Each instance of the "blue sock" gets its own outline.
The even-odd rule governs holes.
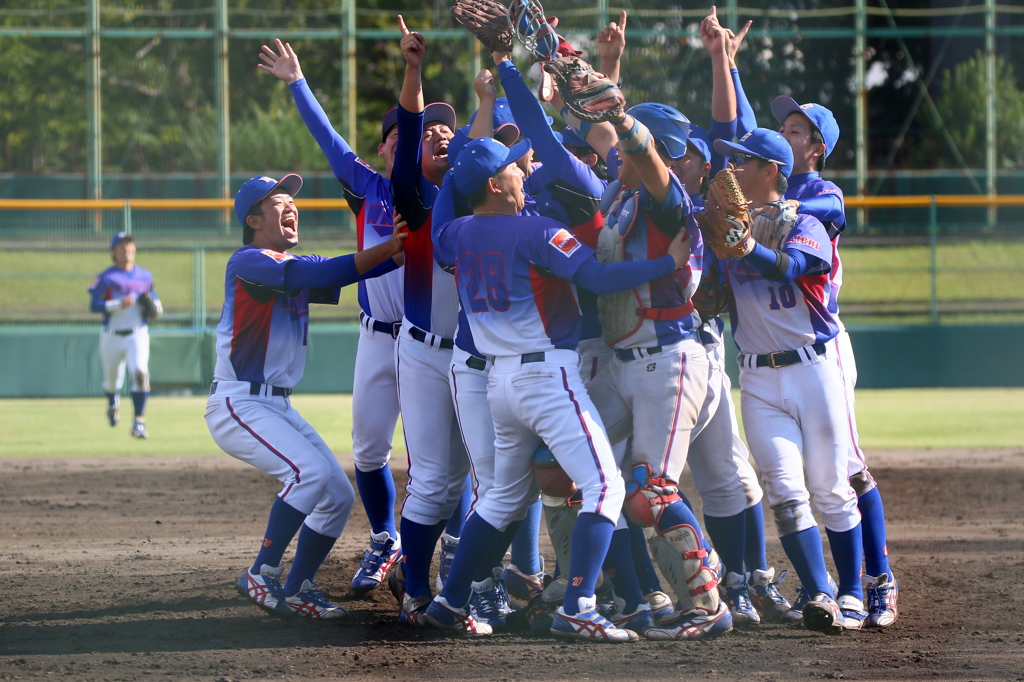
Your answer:
[[[838,574],[840,595],[851,595],[863,600],[863,592],[861,578],[862,554],[863,545],[861,525],[859,524],[852,529],[844,532],[836,532],[826,529],[830,544],[834,563]]]
[[[445,520],[429,526],[417,523],[403,517],[400,522],[403,552],[403,571],[406,581],[406,592],[414,597],[429,596],[431,592],[429,575],[432,557],[438,540],[445,529]]]
[[[587,512],[579,514],[572,536],[571,545],[571,565],[568,569],[568,583],[563,604],[564,612],[568,615],[574,615],[579,612],[578,601],[580,597],[591,597],[595,594],[597,579],[610,544],[615,524],[609,519],[596,513]]]
[[[393,538],[397,536],[397,532],[394,517],[394,508],[396,500],[396,492],[393,478],[388,463],[379,469],[369,472],[363,472],[356,468],[355,477],[359,494],[373,533],[378,534],[385,531]]]
[[[511,561],[518,569],[527,574],[538,574],[541,570],[540,558],[538,545],[539,539],[539,530],[542,517],[542,503],[539,498],[529,509],[527,515],[521,524],[511,543]]]
[[[119,403],[119,399],[117,393],[105,393],[108,403],[108,407],[116,407]]]
[[[887,554],[887,536],[883,502],[879,491],[876,487],[858,498],[858,506],[862,516],[861,525],[862,529],[864,561],[867,574],[874,577],[879,577],[883,574],[888,574],[892,579],[892,573]]]
[[[484,562],[480,564],[476,573],[473,578],[473,582],[479,582],[492,577],[494,568],[503,568],[503,559],[510,546],[521,527],[522,521],[511,522],[505,531],[501,532],[497,540],[486,554]]]
[[[284,552],[307,516],[282,500],[280,497],[276,497],[271,509],[263,543],[251,570],[256,575],[264,564],[275,567],[280,565]]]
[[[824,559],[823,548],[818,527],[814,526],[802,531],[784,536],[780,538],[784,549],[797,574],[801,581],[803,587],[810,592],[812,598],[821,592],[835,597],[828,585],[828,577]]]
[[[764,514],[760,502],[744,510],[744,515],[746,520],[745,541],[745,548],[744,555],[746,572],[757,570],[767,571],[768,567],[766,555]]]
[[[616,596],[625,600],[625,613],[631,613],[644,601],[633,560],[631,548],[630,533],[628,528],[613,531],[608,552],[604,564],[611,576]]]
[[[746,521],[744,511],[732,516],[726,517],[715,517],[704,514],[705,528],[714,545],[726,570],[742,575],[745,544]]]
[[[684,502],[673,502],[664,509],[661,516],[658,521],[657,528],[663,531],[682,525],[689,525],[694,529],[698,537],[699,545],[706,546],[700,524],[693,512],[691,507]]]
[[[149,391],[143,392],[137,392],[133,391],[131,394],[132,402],[133,400],[134,416],[137,418],[144,416],[147,400],[149,395]]]
[[[472,500],[472,480],[470,476],[467,476],[465,487],[459,500],[458,506],[448,521],[445,528],[445,532],[452,537],[461,537],[466,518],[469,513]]]
[[[680,497],[683,504],[692,512],[693,506],[686,495],[680,490],[678,493]]]
[[[488,557],[493,554],[493,549],[503,534],[474,512],[465,523],[462,536],[447,580],[441,594],[452,607],[463,608],[470,601],[471,583],[480,566],[487,563]],[[486,568],[491,569],[489,563]]]
[[[643,528],[627,520],[630,533],[630,546],[635,569],[642,594],[649,594],[656,591],[662,591],[659,579],[650,556],[646,538]]]
[[[338,539],[315,532],[304,523],[299,532],[295,556],[284,587],[285,596],[292,596],[299,592],[304,580],[308,580],[312,583],[317,572]]]

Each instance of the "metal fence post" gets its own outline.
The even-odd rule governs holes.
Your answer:
[[[123,223],[122,230],[128,234],[132,234],[132,220],[131,201],[125,198],[123,208]]]
[[[197,246],[193,250],[192,307],[192,326],[197,330],[202,330],[206,323],[206,307],[205,303],[206,293],[205,247]]]
[[[938,309],[937,284],[938,267],[937,258],[937,235],[938,231],[937,216],[937,198],[932,194],[929,209],[929,236],[930,258],[930,324],[939,324]]]

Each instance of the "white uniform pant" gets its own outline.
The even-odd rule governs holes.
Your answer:
[[[578,351],[581,357],[580,376],[585,387],[589,388],[591,382],[595,379],[606,364],[615,357],[611,348],[600,337],[581,341],[578,346]],[[616,463],[622,463],[627,453],[628,438],[612,444],[612,449]]]
[[[532,461],[535,452],[542,442],[551,450],[556,460],[582,492],[583,500],[579,513],[598,513],[614,522],[619,518],[624,495],[624,482],[617,468],[600,418],[579,376],[580,358],[574,350],[547,351],[543,362],[522,363],[519,356],[495,358],[488,382],[488,400],[494,420],[495,436],[495,484],[477,506],[476,513],[496,529],[503,530],[513,521],[522,520],[539,493],[534,479]]]
[[[655,477],[665,477],[677,483],[686,463],[691,436],[707,394],[708,360],[704,347],[692,338],[663,348],[661,352],[650,355],[634,349],[641,356],[627,361],[616,358],[608,362],[589,386],[589,390],[607,428],[610,441],[617,443],[632,435],[632,464],[648,463]]]
[[[103,390],[107,393],[118,393],[123,383],[124,372],[126,364],[131,377],[131,391],[136,392],[149,392],[149,373],[148,364],[150,351],[148,326],[141,326],[128,335],[119,335],[111,331],[101,331],[99,347],[103,374]]]
[[[495,473],[494,436],[494,425],[487,399],[487,384],[491,364],[457,347],[453,351],[449,372],[451,380],[451,393],[462,440],[469,458],[474,486],[470,512],[474,511],[478,503],[493,486]],[[485,363],[483,369],[475,369],[466,363],[474,358]]]
[[[695,486],[702,499],[704,514],[715,517],[730,517],[762,501],[763,494],[754,469],[749,460],[749,453],[739,434],[734,404],[731,395],[731,382],[725,370],[724,352],[722,340],[716,336],[716,343],[705,345],[709,362],[708,389],[704,407],[701,412],[688,455],[688,461]]]
[[[849,475],[852,477],[862,471],[867,471],[867,466],[864,454],[859,445],[859,436],[856,423],[855,402],[855,389],[858,376],[856,362],[849,334],[843,327],[832,342],[836,348],[843,381],[847,404]],[[864,493],[875,487],[874,482],[868,473],[869,484]]]
[[[216,394],[209,396],[206,412],[206,420],[213,439],[226,453],[251,465],[282,482],[283,487],[278,497],[306,516],[305,524],[312,530],[328,537],[340,537],[353,507],[354,491],[344,471],[327,445],[308,422],[293,408],[287,397],[265,397],[248,395],[250,382],[218,382]]]
[[[749,366],[751,356],[740,356],[741,408],[749,447],[762,476],[769,503],[776,512],[782,507],[805,508],[809,501],[821,512],[826,528],[836,532],[845,532],[855,527],[860,521],[856,495],[849,482],[848,463],[848,431],[846,398],[834,344],[828,343],[824,356],[818,356],[811,348],[801,349],[802,362],[779,368]],[[817,524],[809,510],[799,513],[783,535],[801,531]]]
[[[422,525],[433,525],[450,518],[458,505],[470,467],[458,427],[451,391],[449,371],[453,351],[440,348],[441,338],[428,333],[424,343],[415,339],[410,334],[411,324],[404,319],[396,346],[398,388],[408,459],[408,482],[401,516]]]
[[[357,469],[365,473],[379,470],[389,462],[393,436],[400,410],[395,367],[395,340],[390,334],[374,331],[372,327],[373,319],[366,317],[361,325],[354,370],[352,408],[352,443],[354,462]]]

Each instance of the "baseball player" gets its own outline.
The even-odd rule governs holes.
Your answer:
[[[129,233],[121,232],[114,235],[109,245],[114,264],[98,275],[88,289],[91,297],[90,310],[103,315],[100,343],[100,355],[104,373],[103,387],[107,400],[107,419],[111,427],[117,426],[119,419],[119,396],[126,364],[131,377],[131,393],[134,415],[131,437],[143,439],[148,438],[145,422],[145,411],[150,388],[148,321],[139,300],[143,295],[150,297],[156,314],[162,313],[162,307],[153,285],[153,278],[149,271],[135,264],[136,247],[134,239]]]
[[[235,214],[243,228],[243,245],[228,261],[225,282],[225,301],[217,331],[217,360],[206,413],[210,434],[225,452],[280,480],[284,484],[271,509],[266,532],[253,564],[238,578],[237,589],[263,609],[273,613],[321,619],[337,619],[347,615],[344,609],[329,602],[313,583],[317,571],[343,530],[355,498],[349,479],[322,438],[292,407],[289,398],[304,369],[310,303],[338,303],[339,287],[395,270],[405,234],[394,232],[388,241],[355,254],[338,257],[294,256],[288,252],[298,244],[299,215],[293,199],[303,184],[299,175],[289,174],[279,180],[261,176],[245,182],[235,197]],[[283,553],[297,532],[299,536],[293,564],[283,585]]]
[[[846,225],[842,190],[833,183],[821,178],[820,174],[839,137],[839,127],[831,111],[817,103],[799,104],[791,97],[783,95],[772,101],[772,111],[781,126],[780,132],[789,142],[794,154],[794,168],[789,187],[784,197],[797,211],[817,217],[827,229],[832,245],[831,293],[828,303],[829,311],[838,316],[838,293],[842,283],[842,266],[838,250],[839,237]],[[850,481],[857,493],[862,520],[868,608],[866,612],[851,604],[844,611],[848,622],[860,622],[869,627],[885,627],[894,623],[898,615],[898,586],[888,560],[884,508],[879,490],[867,467],[863,451],[859,447],[855,410],[856,363],[848,331],[839,319],[839,331],[834,340],[841,367],[848,407],[848,444]],[[777,208],[771,207],[768,212],[774,216]]]
[[[362,594],[381,584],[400,554],[401,542],[394,518],[396,491],[389,466],[391,443],[399,413],[395,360],[395,343],[401,323],[404,302],[403,269],[399,268],[383,276],[358,282],[360,329],[353,380],[352,435],[356,483],[370,526],[370,543],[351,582],[351,589]],[[291,47],[275,39],[276,51],[264,46],[259,67],[288,83],[298,110],[342,186],[348,204],[356,219],[357,246],[360,251],[388,241],[393,233],[393,204],[389,187],[397,140],[397,109],[390,109],[383,118],[378,153],[385,161],[383,176],[366,165],[334,129],[303,76],[297,56]]]
[[[468,519],[447,585],[426,609],[429,622],[468,635],[491,634],[490,626],[477,622],[467,608],[470,581],[479,566],[493,566],[495,548],[503,552],[502,535],[515,526],[537,494],[532,469],[533,454],[545,442],[567,474],[582,491],[582,507],[574,532],[566,598],[552,621],[551,634],[597,641],[633,641],[637,634],[616,627],[596,612],[595,586],[621,507],[624,488],[602,425],[579,376],[579,355],[574,351],[579,338],[580,314],[570,281],[600,293],[624,289],[669,273],[688,260],[689,247],[678,234],[662,259],[603,267],[591,258],[593,252],[577,240],[561,223],[542,217],[516,215],[524,209],[523,174],[515,161],[526,155],[532,144],[528,138],[509,148],[490,137],[471,141],[460,154],[451,178],[465,197],[475,214],[433,227],[437,259],[455,265],[460,296],[479,351],[494,358],[487,391],[495,426],[495,482]]]
[[[398,389],[409,462],[409,481],[402,509],[401,530],[403,545],[401,576],[393,575],[392,590],[401,603],[400,621],[413,625],[424,625],[422,614],[431,599],[429,571],[434,549],[443,533],[441,567],[447,571],[458,537],[444,531],[449,520],[461,527],[464,518],[459,509],[470,467],[459,432],[452,400],[449,371],[458,316],[458,298],[454,278],[434,261],[430,236],[430,212],[448,166],[447,149],[456,127],[454,110],[448,104],[436,103],[424,107],[421,78],[425,46],[422,35],[409,31],[401,17],[397,19],[403,35],[400,44],[407,65],[397,113],[398,136],[391,186],[395,209],[403,216],[411,233],[406,245],[403,318],[396,345]]]
[[[733,334],[740,351],[742,413],[750,449],[761,472],[783,546],[805,588],[813,595],[802,610],[804,624],[811,629],[826,631],[849,627],[837,600],[860,600],[861,528],[856,495],[849,483],[845,437],[847,426],[845,393],[835,346],[830,342],[838,332],[838,322],[827,306],[830,288],[831,246],[825,227],[813,216],[801,215],[787,221],[762,221],[742,246],[745,257],[725,261],[730,292]],[[734,143],[717,139],[715,149],[733,159],[740,188],[754,210],[785,195],[788,174],[793,167],[793,152],[783,135],[759,127]],[[838,596],[829,584],[819,531],[809,502],[811,494],[827,528],[840,582]]]

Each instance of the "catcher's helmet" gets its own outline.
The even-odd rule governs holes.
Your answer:
[[[628,113],[643,124],[650,132],[657,141],[662,143],[668,156],[673,159],[678,159],[685,155],[690,124],[686,116],[672,107],[658,103],[642,103],[629,108]]]

